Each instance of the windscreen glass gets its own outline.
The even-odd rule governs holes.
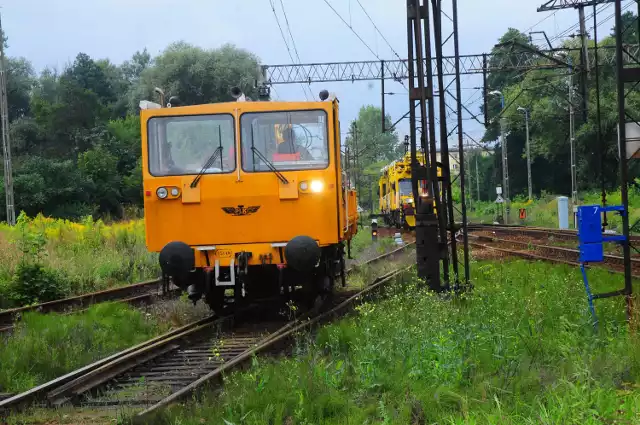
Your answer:
[[[412,195],[412,189],[411,180],[407,179],[403,179],[399,181],[399,189],[400,195],[407,196],[408,196]]]
[[[174,117],[153,117],[148,122],[148,132],[149,170],[152,175],[157,176],[198,174],[202,171],[205,174],[226,173],[234,171],[236,166],[234,143],[235,137],[233,116],[226,114],[186,116]],[[215,160],[211,160],[215,155]]]
[[[242,114],[241,121],[242,166],[246,172],[270,171],[272,167],[279,171],[313,169],[325,169],[329,163],[329,155],[327,131],[327,112],[314,110],[315,111],[292,111],[280,112],[248,113]]]

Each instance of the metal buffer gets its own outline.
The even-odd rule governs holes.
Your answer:
[[[580,266],[587,295],[589,307],[595,327],[597,326],[597,318],[593,302],[594,299],[605,298],[621,295],[631,296],[631,294],[626,288],[613,292],[597,294],[592,294],[588,281],[585,265],[589,263],[604,262],[604,243],[613,242],[623,244],[629,243],[626,235],[605,236],[602,232],[602,213],[609,212],[619,212],[623,217],[627,215],[624,206],[611,206],[603,207],[599,205],[588,205],[578,207],[578,233],[580,257]]]

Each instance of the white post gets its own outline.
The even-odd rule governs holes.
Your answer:
[[[569,229],[569,218],[568,197],[562,196],[557,198],[558,208],[558,224],[560,229]]]

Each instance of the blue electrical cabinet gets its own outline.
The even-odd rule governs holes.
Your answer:
[[[621,206],[616,206],[602,207],[598,205],[587,205],[578,207],[578,233],[580,257],[580,263],[600,262],[604,261],[604,242],[617,242],[625,240],[624,236],[604,236],[602,233],[602,213],[606,211],[615,211],[624,213],[624,208]]]

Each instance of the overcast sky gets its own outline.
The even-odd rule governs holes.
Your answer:
[[[127,59],[136,51],[147,48],[152,55],[158,54],[171,42],[182,40],[206,48],[213,48],[228,42],[249,50],[258,56],[263,64],[292,63],[271,8],[269,0],[0,0],[3,26],[9,38],[9,56],[26,56],[38,71],[46,67],[62,68],[73,60],[78,52],[84,52],[95,58],[107,58],[118,64]],[[393,59],[395,55],[373,26],[356,0],[327,0],[373,50],[375,56],[335,14],[324,0],[272,0],[285,35],[289,37],[281,6],[282,1],[302,63],[361,60]],[[463,55],[489,52],[500,36],[510,27],[526,30],[544,31],[551,38],[577,23],[577,12],[571,9],[552,14],[535,12],[544,0],[459,0],[460,49]],[[406,57],[406,0],[359,0],[382,34],[401,57]],[[360,107],[367,104],[380,105],[380,86],[378,82],[312,84],[310,89],[315,94],[325,87],[340,98],[341,120],[344,124],[355,118]],[[408,111],[408,100],[404,88],[397,83],[389,82],[385,90],[399,94],[387,97],[387,111],[394,121]],[[481,93],[474,89],[482,83],[477,76],[462,77],[465,99],[473,112],[477,112]],[[300,85],[276,86],[276,96],[282,100],[305,100]],[[481,137],[482,128],[471,121],[465,121],[465,130],[475,137]],[[609,5],[598,16],[602,20],[613,13],[613,5]],[[401,137],[407,132],[408,124],[406,120],[397,128]],[[607,34],[612,24],[611,20],[602,25]],[[449,8],[450,0],[442,0]]]

